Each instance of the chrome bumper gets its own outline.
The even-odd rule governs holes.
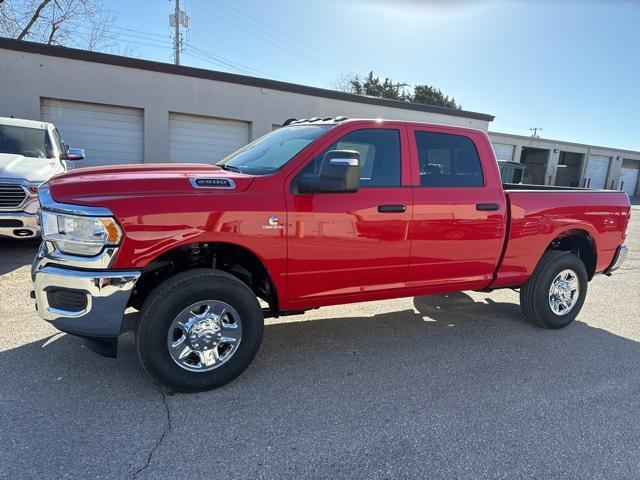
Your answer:
[[[0,236],[15,238],[35,238],[39,236],[39,228],[37,224],[37,216],[35,213],[19,212],[4,212],[0,211]]]
[[[36,306],[39,316],[61,331],[85,337],[116,337],[120,334],[124,313],[134,286],[140,275],[140,271],[83,270],[64,268],[50,264],[44,265],[44,258],[39,255],[34,261],[32,269],[32,278],[35,294]],[[49,294],[55,291],[69,291],[76,295],[84,295],[86,300],[82,309],[72,311],[50,305]]]
[[[627,256],[628,248],[624,245],[620,245],[617,249],[611,264],[604,272],[604,274],[608,275],[612,272],[618,269],[624,262]]]

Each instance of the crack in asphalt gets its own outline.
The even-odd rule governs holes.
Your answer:
[[[137,479],[140,474],[146,470],[149,466],[151,462],[156,451],[158,450],[167,434],[171,431],[171,416],[169,407],[167,401],[167,394],[161,389],[160,391],[161,399],[165,409],[166,417],[166,425],[157,441],[149,453],[146,461],[144,465],[137,470],[133,475],[132,479]]]

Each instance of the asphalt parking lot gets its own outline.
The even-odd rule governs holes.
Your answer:
[[[634,206],[628,242],[631,251],[624,267],[610,278],[599,276],[590,284],[586,304],[576,323],[560,331],[540,330],[523,321],[515,292],[472,293],[370,303],[322,309],[303,316],[267,322],[263,346],[252,366],[238,380],[219,390],[189,396],[162,391],[140,370],[130,334],[124,337],[118,359],[104,359],[87,350],[79,339],[59,333],[36,316],[30,297],[29,267],[37,245],[33,242],[0,241],[0,319],[4,331],[0,337],[0,478],[381,478],[638,478],[640,472],[640,206]]]

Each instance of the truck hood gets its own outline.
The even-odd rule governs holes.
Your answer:
[[[39,183],[45,181],[52,176],[62,171],[61,167],[59,163],[51,159],[26,157],[21,155],[0,153],[0,178],[25,180],[35,183]]]
[[[103,202],[110,200],[144,196],[144,197],[168,195],[201,193],[206,191],[232,194],[245,191],[254,180],[254,176],[224,170],[217,166],[202,164],[147,164],[145,165],[127,165],[77,169],[52,178],[49,182],[50,192],[55,201],[66,203],[98,206]],[[229,179],[233,181],[234,187],[225,189],[206,189],[194,187],[191,180],[199,178]]]

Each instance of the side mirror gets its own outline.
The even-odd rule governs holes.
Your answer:
[[[350,150],[331,150],[326,153],[322,160],[319,174],[312,176],[303,176],[298,179],[297,184],[298,192],[303,193],[349,193],[356,192],[360,186],[360,156],[359,152]]]
[[[85,158],[85,150],[77,148],[69,148],[66,153],[60,154],[60,160],[64,160],[73,161],[81,160]]]

